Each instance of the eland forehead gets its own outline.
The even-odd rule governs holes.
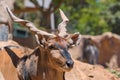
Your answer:
[[[49,41],[53,44],[57,44],[56,43],[60,46],[64,48],[66,48],[68,44],[66,39],[59,36],[55,37],[53,40]]]

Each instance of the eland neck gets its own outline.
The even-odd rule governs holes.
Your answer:
[[[37,55],[38,59],[37,57],[37,67],[35,67],[35,64],[31,65],[34,67],[32,68],[37,68],[32,70],[34,72],[29,72],[29,74],[31,78],[31,80],[64,80],[64,72],[61,72],[57,70],[52,67],[53,66],[55,65],[50,66],[52,65],[50,65],[49,56],[47,55],[47,51],[46,51],[43,49],[37,48],[33,53],[33,54]],[[38,54],[39,52],[39,56]],[[35,75],[34,73],[35,71]]]

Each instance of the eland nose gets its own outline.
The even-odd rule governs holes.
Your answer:
[[[75,63],[71,60],[67,60],[69,61],[66,61],[67,66],[70,68],[72,68],[74,64]]]

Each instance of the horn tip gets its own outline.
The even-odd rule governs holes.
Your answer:
[[[64,14],[62,10],[60,8],[59,10],[60,14]]]
[[[60,14],[61,16],[64,21],[69,21],[69,19],[65,16],[64,12],[60,9],[59,8]]]
[[[62,11],[59,7],[59,11],[61,12]]]

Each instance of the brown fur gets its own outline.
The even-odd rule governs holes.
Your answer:
[[[59,37],[52,38],[47,40],[49,42],[44,44],[44,47],[40,46],[35,49],[33,53],[25,56],[19,59],[17,64],[16,63],[16,61],[14,61],[15,56],[13,55],[17,54],[13,52],[10,48],[6,47],[5,48],[6,52],[7,51],[11,58],[13,63],[14,64],[17,65],[17,70],[18,75],[19,79],[20,80],[64,80],[64,72],[69,71],[73,68],[72,67],[71,64],[67,64],[67,61],[69,61],[73,63],[73,62],[69,53],[67,50],[68,50],[68,47],[66,47],[72,45],[67,42],[69,41],[65,39],[59,36]],[[52,46],[52,48],[49,47]]]
[[[23,61],[19,64],[17,69],[22,71],[19,71],[19,74],[23,73],[21,74],[23,75],[25,73],[29,73],[28,76],[30,75],[30,77],[27,77],[31,80],[63,80],[63,72],[60,72],[54,69],[52,65],[46,63],[50,63],[48,57],[49,56],[45,56],[47,55],[46,52],[44,56],[43,53],[42,55],[39,49],[38,47],[32,54],[32,55],[26,57],[30,57],[28,58],[27,58],[26,62]],[[39,51],[40,54],[38,55],[37,55]],[[23,70],[23,66],[25,69],[25,70]],[[22,65],[25,64],[24,66]],[[26,70],[27,72],[24,71]]]
[[[10,57],[9,56],[3,48],[5,46],[13,45],[14,46],[21,46],[15,42],[11,40],[7,41],[9,42],[0,42],[0,49],[1,47],[0,54],[0,70],[3,75],[3,76],[5,79],[6,80],[18,80],[17,73],[17,71],[12,62]],[[17,56],[21,57],[25,55],[25,51],[23,47],[19,48],[12,48],[12,49],[16,54]],[[32,50],[28,49],[30,53]],[[26,52],[27,54],[27,51]]]

